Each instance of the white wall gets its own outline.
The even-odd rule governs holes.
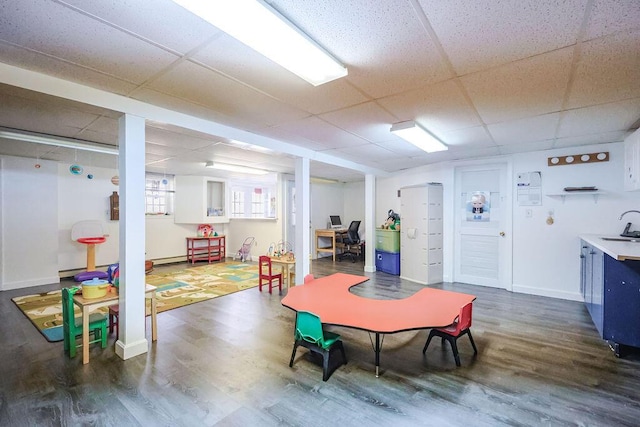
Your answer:
[[[343,189],[343,203],[344,203],[342,220],[345,227],[348,227],[351,221],[357,220],[361,221],[359,232],[361,240],[366,240],[367,237],[365,232],[366,228],[365,213],[365,190],[364,181],[349,183],[344,184]]]
[[[389,178],[378,179],[376,185],[376,227],[386,219],[388,209],[393,209],[402,216],[397,190],[404,186],[429,182],[442,182],[444,187],[445,240],[444,247],[445,281],[453,281],[454,253],[453,195],[455,166],[459,166],[499,161],[511,163],[514,175],[511,179],[513,207],[513,291],[566,299],[581,300],[579,289],[579,234],[594,233],[606,235],[618,235],[629,221],[634,222],[634,229],[640,229],[640,217],[636,214],[631,214],[619,222],[618,217],[624,211],[631,209],[640,209],[640,192],[623,192],[623,174],[624,150],[622,142],[577,148],[567,148],[520,154],[473,162],[453,162],[427,166],[410,170]],[[536,207],[517,206],[515,177],[518,172],[542,171],[542,194],[561,193],[564,187],[579,186],[596,186],[606,194],[599,196],[597,204],[591,195],[568,196],[563,203],[562,198],[543,196],[542,206]],[[547,157],[600,152],[610,151],[610,162],[548,167]],[[546,225],[549,210],[554,210],[554,225]],[[527,208],[532,208],[532,218],[526,218]]]
[[[36,161],[32,159],[4,156],[0,160],[0,209],[1,228],[0,237],[2,272],[0,276],[0,290],[15,289],[47,283],[58,283],[57,257],[58,241],[57,225],[58,221],[57,178],[57,163],[48,161]],[[41,166],[35,169],[36,163]]]
[[[633,222],[636,228],[640,228],[640,216],[632,213],[619,222],[619,215],[626,210],[640,208],[640,192],[623,192],[624,148],[622,142],[575,149],[559,149],[513,156],[513,172],[542,171],[542,194],[562,193],[563,187],[595,186],[606,193],[599,196],[596,204],[592,195],[567,196],[564,201],[558,197],[543,196],[543,207],[513,206],[513,291],[569,299],[580,300],[579,285],[579,234],[591,233],[610,235],[619,235],[627,222]],[[590,153],[609,150],[610,162],[547,167],[547,157]],[[553,211],[554,223],[549,226],[546,222],[549,211]],[[532,208],[532,218],[526,218],[526,208]],[[514,201],[516,195],[514,187]]]
[[[58,183],[57,199],[58,203],[58,221],[57,225],[58,237],[57,246],[58,270],[62,271],[66,270],[86,268],[86,245],[75,242],[71,238],[71,228],[77,222],[87,220],[101,220],[108,230],[108,236],[105,243],[96,245],[96,266],[107,265],[118,261],[118,240],[119,232],[118,221],[110,221],[109,210],[109,197],[113,191],[118,191],[118,187],[111,183],[111,178],[118,173],[116,169],[96,168],[84,168],[82,175],[72,175],[69,170],[70,164],[58,163],[56,179]],[[89,174],[93,175],[93,179],[88,179]]]

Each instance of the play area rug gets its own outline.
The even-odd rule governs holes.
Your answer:
[[[168,273],[146,275],[145,282],[157,287],[157,309],[158,313],[258,286],[258,265],[254,264],[231,262],[225,262],[188,268]],[[17,306],[49,342],[63,341],[62,321],[61,290],[44,293],[12,298]],[[76,306],[76,316],[82,315]],[[108,309],[104,307],[103,312],[107,313]]]

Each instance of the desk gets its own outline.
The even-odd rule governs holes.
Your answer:
[[[197,261],[205,260],[210,263],[213,261],[224,261],[225,257],[225,235],[217,235],[219,236],[199,237],[186,237],[187,249],[187,262],[191,262],[193,264]]]
[[[89,321],[90,311],[99,308],[117,304],[120,296],[112,290],[105,296],[100,298],[86,299],[79,295],[73,295],[73,301],[82,311],[82,315],[83,333],[82,337],[83,355],[83,364],[89,363]],[[152,341],[157,341],[157,322],[156,291],[156,287],[148,284],[145,284],[145,298],[151,298],[151,319]]]
[[[331,253],[333,258],[334,263],[336,259],[336,236],[347,233],[347,229],[315,229],[316,251],[316,257],[318,257],[319,253]],[[320,238],[331,238],[331,247],[320,247]]]
[[[461,307],[470,302],[474,301],[476,297],[472,295],[430,288],[424,288],[407,298],[396,300],[379,300],[361,297],[349,292],[349,288],[367,281],[368,277],[339,273],[316,279],[304,285],[290,289],[285,297],[281,300],[282,305],[296,311],[310,311],[319,316],[322,323],[359,329],[375,333],[375,356],[376,378],[379,374],[379,359],[381,347],[380,334],[395,333],[405,331],[450,326],[459,314]]]
[[[286,277],[287,288],[295,286],[295,283],[291,284],[291,273],[290,266],[295,266],[295,258],[291,260],[286,255],[281,257],[269,256],[273,264],[277,264],[281,265],[282,269],[283,277],[283,282]]]

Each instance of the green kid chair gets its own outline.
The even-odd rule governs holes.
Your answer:
[[[342,354],[343,364],[347,363],[345,352],[340,336],[331,332],[323,331],[321,321],[319,317],[312,313],[304,311],[298,311],[296,318],[295,340],[292,354],[289,366],[292,368],[296,352],[298,346],[303,346],[311,351],[322,355],[323,359],[323,381],[327,381],[331,374],[329,371],[329,358],[332,347],[339,348]]]
[[[83,345],[77,343],[77,337],[82,336],[82,317],[75,318],[74,311],[73,295],[77,290],[77,288],[62,288],[62,295],[63,321],[64,349],[65,353],[68,353],[70,358],[75,358],[77,348]],[[88,341],[91,343],[101,342],[101,347],[106,349],[107,343],[107,318],[104,314],[94,313],[90,315],[89,333],[93,333],[95,339]]]

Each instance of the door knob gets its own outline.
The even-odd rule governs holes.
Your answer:
[[[505,235],[505,232],[502,231],[498,234],[502,237],[506,236]]]

